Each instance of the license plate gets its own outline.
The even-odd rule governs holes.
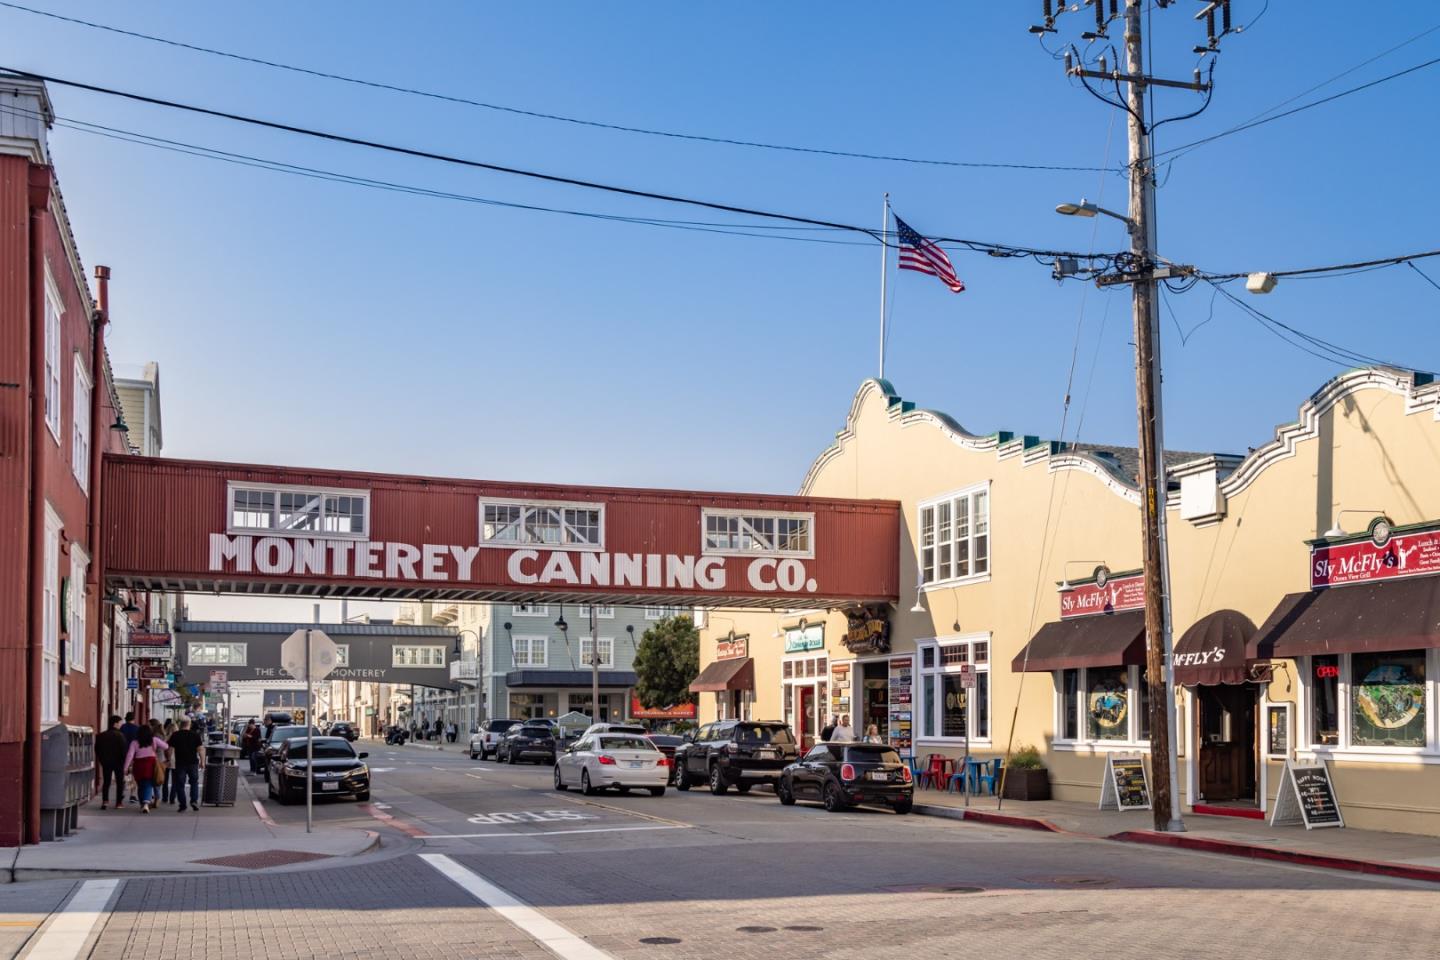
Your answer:
[[[881,771],[873,771],[867,774],[868,779],[875,781],[888,781],[889,777],[888,773]]]
[[[772,750],[760,750],[756,752],[756,757],[760,759],[774,760],[777,757],[777,753]]]
[[[321,790],[324,791],[338,791],[340,784],[337,782],[325,782],[320,784]]]
[[[629,767],[634,768],[640,768],[644,766],[644,761],[629,761]]]

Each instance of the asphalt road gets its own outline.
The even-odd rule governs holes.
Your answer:
[[[374,801],[317,803],[316,821],[377,828],[386,838],[381,851],[334,866],[316,865],[260,874],[125,880],[79,955],[106,958],[440,958],[481,957],[648,958],[911,957],[975,953],[984,956],[1147,958],[1186,956],[1263,956],[1316,958],[1433,957],[1440,938],[1440,894],[1433,886],[878,811],[829,814],[817,807],[782,808],[769,791],[714,797],[703,791],[587,797],[552,790],[549,768],[473,762],[461,755],[371,744]],[[279,822],[303,822],[304,808],[267,802],[267,813]]]

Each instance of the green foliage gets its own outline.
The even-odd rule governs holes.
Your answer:
[[[1044,762],[1037,747],[1033,745],[1019,745],[1009,759],[1009,768],[1018,770],[1029,770],[1044,769]]]
[[[657,709],[693,702],[694,698],[687,688],[699,672],[699,634],[690,616],[675,616],[663,619],[647,629],[637,646],[634,664],[637,680],[635,691],[642,705],[648,708]]]

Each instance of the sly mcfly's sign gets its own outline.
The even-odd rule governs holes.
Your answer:
[[[1368,539],[1344,543],[1321,543],[1311,546],[1311,589],[1409,576],[1440,573],[1440,528],[1389,534],[1388,525],[1377,535],[1373,531]]]
[[[1137,573],[1109,578],[1103,585],[1092,582],[1078,584],[1060,594],[1060,612],[1062,619],[1140,609],[1145,607],[1143,573]]]

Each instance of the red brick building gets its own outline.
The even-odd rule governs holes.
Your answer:
[[[0,847],[40,840],[40,733],[57,723],[96,728],[116,697],[105,619],[115,615],[114,606],[103,601],[97,554],[99,464],[103,451],[126,452],[103,335],[107,268],[96,267],[99,301],[91,293],[65,208],[45,136],[54,116],[43,84],[7,77],[0,80]]]

